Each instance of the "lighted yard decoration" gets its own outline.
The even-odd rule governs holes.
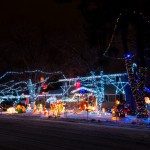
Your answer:
[[[59,117],[61,113],[64,113],[65,109],[64,105],[66,105],[64,103],[58,100],[56,100],[56,102],[50,104],[50,111],[51,111],[53,116],[58,117]]]
[[[76,83],[80,81],[82,86],[79,88],[71,91],[71,94],[75,94],[73,93],[78,92],[80,93],[83,90],[87,91],[94,94],[96,98],[96,103],[99,111],[101,111],[101,107],[102,103],[104,100],[105,90],[105,86],[108,85],[113,85],[116,89],[116,90],[115,94],[122,93],[120,94],[125,94],[125,88],[128,84],[128,81],[127,81],[123,78],[127,77],[127,73],[109,74],[104,74],[104,72],[102,71],[100,71],[100,75],[95,75],[95,73],[93,72],[91,72],[91,76],[83,77],[69,78],[61,79],[58,81],[63,83],[63,85],[61,87],[63,91],[63,95],[70,95],[69,90],[74,87],[74,88],[76,87]],[[115,79],[118,78],[118,80]]]
[[[26,111],[26,110],[25,106],[19,105],[17,105],[16,110],[17,113],[25,113]]]
[[[145,86],[146,78],[147,68],[145,67],[140,67],[138,71],[138,76],[136,79],[136,75],[135,77],[132,67],[132,57],[131,55],[127,55],[126,58],[126,67],[127,69],[130,82],[131,89],[134,97],[136,101],[137,113],[137,117],[140,118],[148,118],[148,115],[146,107],[145,98]]]
[[[16,108],[12,107],[11,107],[7,109],[7,112],[11,114],[17,113]]]
[[[145,47],[144,40],[144,34],[146,31],[146,26],[149,25],[150,21],[148,19],[143,13],[136,10],[129,10],[125,9],[120,13],[118,18],[117,18],[115,27],[114,28],[113,33],[111,37],[110,41],[106,50],[104,53],[104,56],[110,58],[108,59],[125,60],[126,69],[128,74],[129,82],[132,92],[136,102],[137,114],[137,118],[148,118],[148,114],[146,108],[145,99],[144,101],[145,93],[145,87],[147,71],[146,61],[146,57],[144,54]],[[109,55],[109,50],[111,46],[116,33],[119,28],[120,28],[122,32],[121,39],[122,37],[123,49],[124,49],[123,52],[124,52],[122,57],[113,57]],[[136,36],[136,51],[134,54],[130,49],[128,45],[129,41],[127,36],[128,34],[128,30],[129,24],[130,22],[130,25],[134,23],[136,24],[137,31]],[[134,70],[135,66],[134,67],[135,63],[131,61],[136,54],[137,67],[136,70]]]
[[[54,75],[59,74],[61,75],[63,73],[59,71],[53,72],[46,72],[39,70],[34,70],[32,71],[26,71],[18,72],[10,71],[12,72],[7,72],[1,76],[0,77],[1,84],[0,85],[0,98],[3,99],[16,99],[19,103],[19,99],[24,98],[29,98],[30,102],[35,100],[38,94],[40,94],[41,90],[43,87],[46,88],[45,84],[49,79],[51,77]],[[46,76],[42,82],[40,81],[40,77],[42,76]],[[7,82],[5,81],[8,80]],[[26,93],[28,94],[23,94]]]

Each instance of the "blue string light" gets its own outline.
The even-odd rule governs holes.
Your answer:
[[[40,91],[40,90],[43,84],[44,84],[48,81],[49,77],[48,77],[46,78],[45,78],[43,82],[32,83],[32,88],[30,88],[28,80],[27,82],[25,81],[20,81],[15,83],[15,81],[13,80],[9,81],[5,83],[1,84],[0,85],[1,90],[0,91],[0,95],[6,96],[10,97],[9,96],[8,94],[12,94],[14,93],[21,94],[26,91],[27,91],[31,94],[30,97],[32,94],[32,97],[36,94],[31,92],[31,91],[35,91],[37,88],[39,93]],[[1,76],[0,75],[0,79],[2,79],[10,75],[18,75],[38,73],[42,74],[51,75],[60,74],[64,76],[61,71],[49,72],[45,72],[41,70],[35,70],[31,71],[25,71],[19,72],[11,71],[7,72]]]

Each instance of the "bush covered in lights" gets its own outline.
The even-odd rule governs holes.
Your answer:
[[[25,113],[26,111],[25,107],[21,105],[17,105],[16,110],[17,113]]]

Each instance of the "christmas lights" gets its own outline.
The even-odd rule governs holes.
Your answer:
[[[19,75],[27,73],[39,73],[48,75],[61,74],[63,73],[61,71],[51,72],[46,72],[39,70],[32,70],[34,71],[29,71],[17,72],[11,71],[7,72],[1,76],[0,75],[0,79],[1,79],[7,76],[8,75],[14,74]]]
[[[40,81],[36,83],[32,83],[31,79],[26,79],[29,81],[18,81],[20,82],[13,80],[12,80],[2,84],[0,84],[0,96],[1,98],[5,96],[8,99],[7,97],[9,97],[14,94],[17,95],[15,94],[19,95],[26,91],[29,93],[31,99],[34,99],[35,95],[38,95],[42,86],[46,83],[49,78],[50,77],[45,78],[42,83]],[[39,70],[35,70],[31,71],[27,71],[17,72],[11,71],[7,72],[1,76],[0,75],[0,80],[1,80],[6,77],[12,75],[17,75],[32,74],[37,73],[41,74],[50,75],[60,74],[64,76],[61,71],[51,72],[46,72]],[[34,92],[37,91],[37,93]]]
[[[102,54],[106,57],[108,57],[113,59],[124,60],[125,59],[123,55],[123,57],[117,57],[119,58],[115,57],[108,56],[108,52],[115,36],[119,23],[123,17],[124,16],[126,16],[128,14],[134,18],[134,17],[138,17],[138,20],[140,18],[143,20],[140,20],[145,22],[145,24],[149,24],[150,23],[150,19],[149,21],[148,19],[143,13],[136,10],[130,11],[129,12],[126,8],[126,10],[122,10],[117,19],[116,18],[116,23],[113,29],[113,32],[111,36],[110,40],[106,49],[104,53]]]
[[[64,85],[60,87],[63,89],[63,95],[66,95],[71,87],[75,87],[77,82],[80,81],[82,86],[81,89],[82,89],[89,91],[93,93],[94,93],[97,98],[97,101],[99,106],[99,108],[104,100],[105,90],[105,85],[113,85],[116,89],[116,94],[119,93],[125,94],[124,88],[128,83],[128,81],[122,81],[122,77],[126,77],[127,75],[127,73],[113,74],[107,74],[107,75],[102,72],[101,70],[100,75],[96,76],[94,72],[91,72],[91,76],[84,77],[70,78],[60,79],[59,82],[63,82],[64,84]],[[76,89],[78,90],[72,90],[71,93],[73,93],[79,91],[80,89]],[[116,79],[118,76],[119,80],[117,82]]]
[[[145,98],[144,99],[145,95],[145,85],[147,69],[146,67],[139,67],[138,70],[138,76],[136,80],[136,77],[133,71],[132,66],[132,57],[128,57],[126,56],[125,58],[126,68],[128,72],[128,75],[130,82],[129,81],[131,89],[136,102],[137,114],[137,118],[148,118],[148,114],[146,109]]]

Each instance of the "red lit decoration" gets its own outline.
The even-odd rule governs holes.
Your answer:
[[[40,77],[40,81],[42,89],[42,92],[40,93],[45,94],[45,90],[47,89],[48,85],[45,83],[44,82],[45,78],[44,80],[44,77]]]
[[[29,103],[29,98],[26,98],[25,103],[27,106]]]
[[[80,88],[81,87],[81,83],[82,82],[78,81],[76,83],[76,89]]]
[[[45,83],[42,87],[44,90],[47,89],[48,85],[46,84]]]

